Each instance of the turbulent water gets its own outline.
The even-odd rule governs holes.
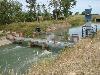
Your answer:
[[[27,69],[31,67],[33,64],[34,63],[38,61],[42,58],[48,58],[46,57],[50,58],[55,56],[57,54],[44,50],[39,49],[41,48],[32,48],[20,46],[11,44],[11,45],[4,46],[0,47],[0,74],[5,75],[10,75],[12,74],[8,74],[13,70],[13,72],[19,75],[21,74],[22,75],[22,73],[25,73]]]

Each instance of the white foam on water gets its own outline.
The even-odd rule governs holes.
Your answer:
[[[43,55],[47,55],[53,53],[46,50],[45,49],[41,55],[42,56]]]
[[[19,62],[20,58],[20,57],[18,57],[17,59]]]
[[[10,52],[15,50],[16,48],[16,50],[20,48],[26,48],[21,46],[20,46],[16,46],[13,48],[7,49],[7,48],[3,50],[3,54],[6,54]]]
[[[7,51],[5,50],[9,51],[19,48],[23,48],[20,46],[16,46],[16,47],[9,49],[4,50]]]
[[[47,40],[50,41],[55,38],[55,35],[53,33],[47,37]]]
[[[39,55],[39,52],[37,50],[36,54]]]
[[[21,48],[21,46],[16,46],[16,48]]]
[[[11,49],[12,50],[21,48],[25,48],[27,47],[17,46]]]

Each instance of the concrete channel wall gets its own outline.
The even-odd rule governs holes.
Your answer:
[[[93,15],[92,18],[93,21],[96,22],[100,22],[100,15]]]

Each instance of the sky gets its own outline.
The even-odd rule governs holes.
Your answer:
[[[75,13],[76,12],[80,12],[80,13],[85,10],[85,9],[90,7],[91,5],[92,9],[92,13],[99,14],[100,14],[100,0],[77,0],[77,2],[76,6],[73,6],[75,7],[70,10]],[[27,0],[16,0],[22,3],[23,5],[23,10],[27,10],[27,6],[26,8],[27,3],[25,1]],[[37,0],[37,3],[44,4],[48,5],[48,2],[51,0]]]

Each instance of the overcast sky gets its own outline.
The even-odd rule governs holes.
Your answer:
[[[73,12],[80,12],[85,11],[83,10],[90,7],[88,6],[91,6],[93,10],[92,9],[92,13],[96,13],[100,14],[100,0],[77,0],[77,2],[76,6],[73,6],[75,7],[70,10]],[[23,10],[27,10],[26,6],[27,4],[25,1],[27,0],[17,0],[23,4]],[[43,3],[48,5],[48,2],[51,0],[37,0],[37,4],[38,3],[44,4]]]

